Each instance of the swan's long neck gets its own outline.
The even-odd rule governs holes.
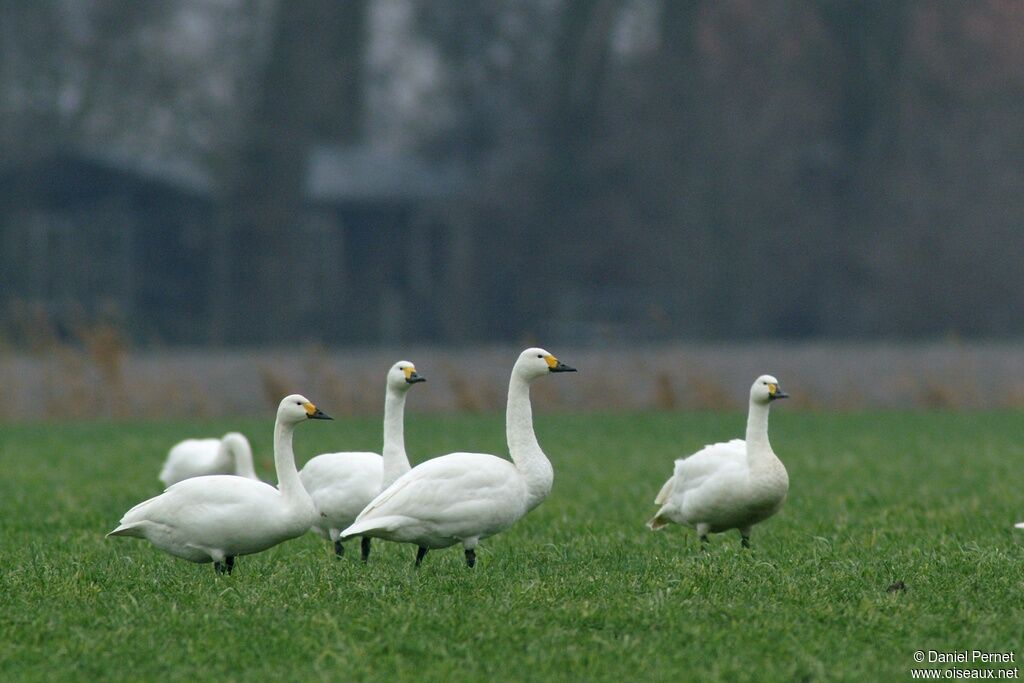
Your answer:
[[[396,390],[388,387],[386,393],[384,412],[383,445],[382,451],[383,465],[382,490],[411,469],[404,443],[404,410],[407,392]]]
[[[232,454],[234,462],[236,475],[256,480],[258,478],[255,472],[252,452],[248,440],[239,439],[226,439],[228,447]]]
[[[534,433],[528,383],[513,371],[509,387],[506,420],[507,441],[511,457],[515,465],[526,481],[528,489],[528,509],[531,509],[544,500],[551,490],[553,479],[553,469],[548,459],[541,449]]]
[[[753,466],[767,457],[775,458],[769,442],[768,431],[769,405],[751,400],[749,407],[746,437],[748,463]]]
[[[279,418],[275,425],[274,442],[274,453],[276,473],[278,478],[278,488],[286,499],[295,499],[308,498],[308,494],[302,485],[296,469],[292,441],[294,425],[290,424],[283,424]]]

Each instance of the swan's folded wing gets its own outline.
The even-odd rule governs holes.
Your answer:
[[[379,493],[380,482],[382,474],[382,459],[380,455],[372,452],[340,452],[319,455],[309,461],[298,474],[305,489],[312,495],[317,492],[334,490],[340,493],[360,494],[367,489],[372,489],[371,496]]]
[[[730,441],[706,445],[704,448],[688,457],[677,460],[675,466],[673,491],[685,491],[696,487],[709,477],[719,472],[723,469],[744,463],[746,456],[746,445],[744,440],[736,439]]]
[[[168,487],[164,493],[134,506],[122,517],[121,524],[145,520],[176,525],[216,523],[217,519],[240,509],[250,509],[257,517],[266,503],[277,499],[279,493],[277,489],[265,483],[231,475],[210,475],[186,479]]]
[[[429,460],[402,476],[378,496],[360,513],[352,527],[343,532],[343,536],[355,535],[356,530],[367,528],[365,523],[386,518],[402,517],[432,523],[444,523],[480,516],[491,516],[504,501],[517,500],[522,496],[511,495],[508,489],[523,486],[521,478],[510,461],[484,454],[456,453]]]

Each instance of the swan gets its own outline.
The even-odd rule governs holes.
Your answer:
[[[420,376],[411,362],[399,361],[390,368],[386,376],[382,456],[371,452],[342,452],[321,454],[311,459],[299,473],[303,485],[316,505],[319,516],[313,527],[316,532],[332,540],[336,555],[340,557],[345,553],[340,538],[340,531],[351,524],[362,510],[382,491],[402,475],[410,470],[410,464],[405,450],[403,428],[404,410],[407,392],[413,385],[427,380]],[[370,537],[363,537],[361,543],[361,559],[366,562],[370,552]]]
[[[251,446],[245,436],[237,432],[229,432],[221,438],[189,439],[180,442],[171,448],[159,476],[160,480],[166,488],[184,479],[199,476],[217,474],[233,474],[251,479],[258,480],[253,464],[253,458]]]
[[[466,563],[471,569],[475,564],[475,549],[479,541],[509,527],[542,502],[550,492],[553,481],[552,466],[538,444],[533,427],[529,388],[531,381],[550,373],[576,371],[543,349],[529,348],[522,352],[513,367],[509,385],[506,420],[506,435],[512,461],[486,454],[461,452],[446,455],[424,462],[403,475],[375,498],[341,534],[342,540],[358,535],[416,544],[418,548],[415,566],[419,567],[428,550],[444,548],[461,542],[464,546]]]
[[[751,386],[746,439],[708,445],[696,453],[676,461],[673,475],[664,485],[654,501],[662,507],[647,524],[654,531],[672,522],[695,527],[703,546],[708,540],[708,534],[722,532],[735,528],[740,530],[742,547],[749,547],[751,527],[776,513],[782,506],[787,496],[789,484],[787,470],[772,450],[768,437],[769,406],[772,401],[787,398],[774,377],[763,374]]]
[[[233,475],[212,475],[190,478],[174,484],[163,493],[131,508],[108,536],[131,536],[146,539],[166,553],[197,563],[214,562],[215,572],[231,574],[236,556],[256,553],[307,532],[317,516],[315,506],[300,482],[295,466],[291,440],[295,426],[307,419],[331,419],[307,399],[297,394],[284,398],[278,408],[274,433],[274,455],[279,487]]]

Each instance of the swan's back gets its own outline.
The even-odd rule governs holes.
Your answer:
[[[380,493],[383,470],[381,455],[370,452],[338,452],[318,455],[310,460],[299,473],[302,484],[313,500],[320,514],[316,527],[325,530],[331,528],[340,529],[352,523],[360,512]]]
[[[214,438],[205,438],[201,439],[186,439],[173,446],[170,450],[159,475],[160,481],[167,487],[187,478],[215,474],[230,474],[234,472],[234,467],[229,458],[219,458],[220,454],[221,440]]]
[[[324,490],[337,489],[352,491],[372,490],[372,494],[367,502],[379,493],[382,473],[382,459],[379,454],[370,452],[340,452],[321,454],[309,460],[299,473],[303,485],[310,494]]]
[[[746,466],[746,457],[747,453],[745,440],[739,439],[734,439],[727,442],[709,444],[690,456],[676,460],[674,470],[674,476],[684,485],[682,490],[699,486],[702,481],[728,468],[739,466]]]

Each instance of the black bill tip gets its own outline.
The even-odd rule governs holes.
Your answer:
[[[549,368],[550,372],[577,372],[576,368],[570,366],[566,364],[561,362],[557,362],[555,366]]]

